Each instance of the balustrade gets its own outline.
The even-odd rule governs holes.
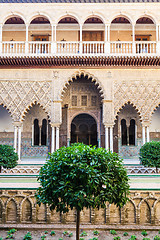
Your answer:
[[[93,42],[89,42],[85,41],[87,42],[83,42],[83,54],[104,54],[104,43],[103,41],[99,42],[97,41]]]
[[[33,42],[29,42],[29,47],[28,51],[29,50],[28,52],[29,54],[38,55],[40,54],[43,55],[51,54],[51,42],[45,41],[46,42],[42,41],[44,42],[38,41],[31,41]]]
[[[35,56],[44,55],[57,55],[55,54],[62,55],[96,55],[94,56],[103,55],[130,55],[138,55],[136,56],[143,55],[153,55],[158,54],[157,41],[138,41],[134,42],[128,41],[123,42],[119,41],[104,42],[102,41],[82,41],[84,42],[74,41],[70,42],[66,41],[57,42],[41,41],[32,41],[28,42],[16,41],[6,41],[2,43],[2,51],[0,54],[4,55],[18,55],[16,56],[31,55]],[[110,43],[110,49],[106,50],[106,44]]]
[[[121,54],[119,55],[124,54],[132,54],[132,42],[128,42],[114,41],[116,42],[111,42],[111,54]]]
[[[18,42],[16,41],[17,42],[11,41],[4,41],[6,42],[2,42],[2,53],[5,54],[24,54],[25,52],[25,42],[19,41]]]

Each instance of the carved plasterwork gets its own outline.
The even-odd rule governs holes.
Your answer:
[[[8,110],[11,114],[12,117],[14,121],[19,121],[24,119],[25,113],[29,108],[31,106],[36,102],[41,105],[50,117],[51,103],[50,104],[51,95],[51,83],[48,81],[0,81],[0,104],[3,104]]]
[[[142,122],[147,122],[151,121],[151,117],[154,110],[159,104],[160,102],[160,85],[159,81],[148,81],[142,80],[138,81],[131,81],[133,80],[127,81],[128,80],[124,81],[115,81],[114,84],[114,117],[116,118],[117,114],[123,106],[129,102],[135,107],[140,115]]]

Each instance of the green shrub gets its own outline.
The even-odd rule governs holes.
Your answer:
[[[52,236],[56,234],[54,230],[52,230],[50,234]]]
[[[48,234],[48,233],[47,229],[44,233],[47,234]]]
[[[128,234],[129,233],[125,232],[124,231],[123,236],[128,236]]]
[[[143,236],[147,236],[149,234],[145,231],[147,230],[143,230],[141,233]]]
[[[42,237],[41,235],[41,240],[45,240],[46,236],[47,235],[43,235]]]
[[[63,238],[59,238],[59,240],[63,240]]]
[[[80,238],[80,240],[86,240],[84,238]]]
[[[1,167],[8,168],[15,168],[13,167],[17,166],[18,162],[18,154],[14,152],[14,148],[12,146],[6,145],[0,145],[0,173],[1,171]]]
[[[154,240],[160,240],[160,238],[157,234],[154,238]]]
[[[1,238],[0,236],[0,240],[3,240],[2,236]]]
[[[130,239],[132,240],[136,240],[138,238],[134,235],[133,236],[132,234]]]
[[[30,232],[29,232],[24,236],[23,240],[32,240],[32,236]]]
[[[13,228],[14,229],[11,229],[7,232],[8,234],[12,234],[16,232],[17,230]]]
[[[156,167],[156,171],[158,174],[158,169],[160,166],[160,142],[156,141],[150,141],[152,142],[148,142],[143,145],[140,150],[140,157],[139,157],[141,162],[144,166],[151,167]]]
[[[114,240],[118,240],[122,239],[118,236],[114,237]]]
[[[99,235],[99,231],[95,230],[93,232],[94,235]]]
[[[150,240],[150,238],[144,238],[141,240]]]
[[[87,232],[85,231],[84,231],[79,235],[82,236],[80,237],[87,236]]]
[[[110,230],[110,233],[113,235],[117,235],[117,232],[114,230]]]
[[[14,238],[13,234],[8,234],[6,238],[7,239],[13,239]]]

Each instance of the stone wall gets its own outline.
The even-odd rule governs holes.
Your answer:
[[[125,206],[121,210],[114,205],[106,204],[106,209],[95,210],[91,209],[85,209],[81,214],[81,222],[85,224],[111,224],[150,225],[160,225],[160,192],[156,191],[148,192],[150,191],[131,191],[129,199],[130,199]],[[34,190],[0,190],[0,224],[11,223],[58,223],[69,224],[75,222],[76,212],[73,210],[66,214],[60,214],[55,211],[50,211],[49,208],[43,205],[40,206],[36,205],[36,201],[34,196],[35,192]]]

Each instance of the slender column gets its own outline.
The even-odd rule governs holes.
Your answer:
[[[83,51],[82,35],[82,24],[80,24],[80,42],[79,51],[81,55]]]
[[[18,155],[20,161],[21,151],[21,126],[19,126],[18,129]]]
[[[2,32],[3,26],[4,25],[0,24],[0,53],[2,53]]]
[[[133,54],[136,54],[136,49],[135,36],[135,25],[133,25],[132,28],[132,48]]]
[[[113,152],[113,127],[111,125],[110,130],[110,151]]]
[[[147,126],[147,142],[151,141],[150,140],[149,131],[149,126]]]
[[[42,126],[43,125],[39,126],[39,146],[41,146],[41,134]]]
[[[25,53],[28,54],[29,53],[29,49],[28,36],[28,29],[29,25],[27,23],[26,26],[26,38],[25,49]]]
[[[55,127],[53,126],[51,126],[52,130],[51,141],[51,152],[52,154],[55,150]]]
[[[135,125],[135,145],[137,145],[137,125]]]
[[[34,124],[32,124],[32,146],[34,146]]]
[[[109,127],[105,126],[105,149],[108,150],[109,148],[108,139],[109,141],[108,134],[108,128]]]
[[[107,24],[105,24],[105,54],[107,55],[110,51],[110,44],[109,39],[108,41],[109,35],[108,31],[109,25]]]
[[[16,153],[17,151],[17,137],[18,127],[16,126],[14,126],[14,147]]]
[[[46,135],[46,144],[48,147],[48,119],[47,121],[47,125],[46,128],[47,126]]]
[[[52,27],[51,42],[51,52],[52,54],[56,54],[57,53],[57,49],[56,36],[56,25],[52,25],[51,27]]]
[[[56,150],[59,149],[59,127],[56,127]]]
[[[156,53],[160,54],[160,25],[156,25],[156,39],[157,43],[155,44],[157,44],[156,49]]]
[[[127,126],[127,144],[129,147],[129,126]]]
[[[145,143],[145,126],[142,126],[142,139],[144,145]]]

